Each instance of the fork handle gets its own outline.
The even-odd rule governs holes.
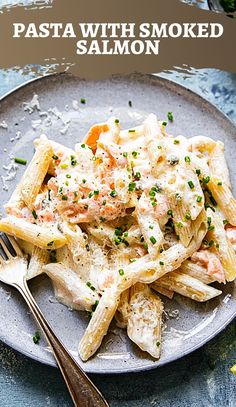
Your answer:
[[[63,345],[54,333],[48,322],[46,320],[34,299],[25,280],[24,283],[20,285],[14,285],[20,292],[24,298],[36,320],[44,334],[53,352],[55,358],[63,376],[72,399],[76,407],[110,407],[99,391],[80,367],[67,351]]]

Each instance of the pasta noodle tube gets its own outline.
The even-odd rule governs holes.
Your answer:
[[[120,299],[119,306],[115,315],[115,318],[119,327],[124,328],[127,326],[129,313],[130,309],[129,308],[129,304],[130,290],[128,289],[122,293]]]
[[[94,354],[101,344],[103,337],[106,335],[111,321],[114,316],[119,304],[120,298],[120,292],[113,287],[106,290],[101,298],[97,307],[83,336],[80,342],[79,347],[79,352],[81,359],[85,361],[89,358]]]
[[[206,284],[209,284],[215,281],[215,280],[214,276],[211,276],[207,274],[207,268],[204,267],[199,265],[200,264],[195,263],[190,260],[187,260],[183,262],[180,267],[177,271],[188,275],[194,277],[194,278],[199,280]]]
[[[163,307],[162,302],[159,297],[152,293],[151,289],[147,285],[138,283],[131,288],[130,309],[128,317],[127,333],[130,339],[144,351],[148,352],[152,356],[157,359],[160,357],[161,345],[161,326]]]
[[[149,255],[145,256],[117,271],[118,277],[119,277],[118,281],[105,291],[90,321],[79,346],[79,352],[83,360],[86,360],[94,354],[100,345],[103,338],[106,334],[111,321],[119,305],[120,295],[126,290],[136,283],[141,282],[148,284],[153,282],[165,274],[174,270],[180,267],[181,263],[199,249],[207,230],[206,223],[204,221],[198,231],[196,238],[193,238],[188,248],[186,248],[181,244],[176,244],[160,254],[158,259],[152,262]]]
[[[231,188],[231,184],[230,180],[229,171],[226,162],[224,154],[224,145],[221,141],[217,141],[215,146],[213,150],[210,155],[209,165],[210,171],[210,173],[218,178],[223,182],[230,188]]]
[[[219,207],[223,213],[226,219],[228,219],[233,226],[236,226],[236,201],[233,196],[231,191],[227,184],[221,181],[221,179],[214,177],[216,176],[211,176],[208,184],[207,185],[211,192]]]
[[[175,271],[170,273],[169,273],[158,280],[151,285],[153,289],[158,291],[159,286],[175,292],[199,302],[205,302],[223,293],[219,290],[207,285],[200,281],[186,274]]]
[[[90,311],[94,308],[92,307],[97,304],[99,300],[99,297],[95,290],[91,289],[87,284],[82,281],[74,271],[66,267],[62,264],[58,263],[52,263],[43,267],[44,272],[56,283],[57,287],[61,287],[67,291],[69,296],[68,300],[72,301],[72,307],[78,310],[85,310]]]
[[[236,257],[233,246],[227,237],[223,224],[223,220],[221,216],[218,212],[214,212],[208,207],[207,213],[210,226],[209,227],[211,230],[208,232],[209,238],[215,242],[214,248],[213,249],[220,260],[225,272],[225,277],[227,281],[233,281],[236,276]]]
[[[39,275],[44,272],[43,270],[43,266],[45,266],[50,260],[50,256],[48,251],[35,246],[33,246],[33,248],[26,276],[27,280],[31,279]]]
[[[49,166],[52,159],[53,151],[52,147],[48,139],[46,137],[41,139],[39,144],[36,149],[36,151],[33,158],[25,172],[20,184],[20,190],[21,196],[27,207],[32,211],[36,197],[39,192],[42,185],[44,179],[48,171]]]
[[[55,228],[46,228],[29,222],[23,219],[12,216],[9,216],[0,220],[0,231],[4,232],[26,241],[34,245],[43,249],[55,249],[65,245],[67,241],[65,237]]]
[[[203,222],[198,231],[196,239],[194,237],[186,249],[181,243],[172,246],[167,250],[163,251],[156,260],[151,261],[149,255],[143,257],[139,259],[135,262],[131,264],[124,268],[124,272],[119,281],[118,286],[121,292],[122,292],[134,284],[138,282],[149,284],[160,278],[167,273],[175,270],[180,267],[183,261],[184,261],[200,248],[203,239],[207,231],[206,223]]]

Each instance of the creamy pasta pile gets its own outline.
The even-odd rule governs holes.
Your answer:
[[[48,139],[44,134],[35,141],[36,152],[15,192],[5,206],[7,216],[0,221],[0,230],[13,235],[19,239],[24,250],[29,256],[28,279],[45,272],[52,280],[57,298],[64,304],[77,310],[90,311],[92,316],[79,346],[81,359],[86,360],[96,352],[114,316],[120,327],[124,328],[132,341],[155,358],[160,358],[163,303],[164,296],[172,299],[175,293],[202,302],[220,295],[221,291],[210,284],[215,282],[222,283],[233,281],[236,275],[236,202],[233,198],[227,165],[225,160],[223,143],[204,136],[188,138],[182,136],[174,137],[166,132],[166,122],[158,121],[154,114],[150,114],[140,126],[121,131],[119,120],[113,117],[105,123],[96,124],[89,130],[82,143],[78,143],[71,149]]]

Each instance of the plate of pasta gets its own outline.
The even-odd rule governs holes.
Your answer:
[[[144,75],[117,76],[103,81],[85,81],[63,73],[31,82],[1,100],[0,127],[0,140],[3,158],[2,187],[2,216],[0,222],[0,231],[12,235],[18,240],[28,263],[28,278],[30,286],[42,310],[66,346],[87,372],[114,373],[149,369],[179,358],[197,348],[221,331],[236,315],[235,289],[236,265],[236,201],[233,195],[235,172],[232,163],[236,149],[236,133],[233,124],[211,104],[179,85],[159,77]],[[26,318],[24,305],[18,295],[1,285],[0,296],[1,307],[0,326],[1,339],[23,353],[48,364],[55,365],[52,356],[43,338],[35,344],[32,338],[36,329],[30,318]]]

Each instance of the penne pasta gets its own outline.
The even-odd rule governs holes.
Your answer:
[[[209,181],[207,185],[220,209],[223,213],[225,217],[225,219],[229,220],[232,225],[236,226],[236,201],[233,196],[231,191],[227,184],[222,182],[221,179],[214,176],[211,176]]]
[[[232,189],[231,188],[231,185],[228,167],[227,166],[224,154],[224,145],[221,141],[217,141],[214,147],[211,152],[210,156],[209,163],[210,174],[215,177],[222,181],[222,183],[226,184],[228,188]]]
[[[66,267],[62,264],[58,263],[52,263],[44,266],[43,271],[56,283],[56,287],[61,287],[70,295],[62,298],[65,298],[65,305],[70,306],[75,309],[80,310],[92,311],[94,306],[98,303],[99,299],[98,295],[91,285],[84,283],[74,271]]]
[[[153,357],[157,359],[160,357],[161,347],[161,330],[163,306],[162,302],[159,297],[153,294],[151,290],[147,285],[138,283],[131,288],[130,300],[129,304],[130,310],[128,317],[127,332],[130,339],[139,346],[140,349],[149,353]]]
[[[56,249],[66,244],[67,241],[65,236],[64,236],[54,227],[48,228],[34,224],[32,224],[23,219],[12,216],[8,216],[7,218],[3,218],[0,222],[0,231],[4,232],[26,241],[34,245],[43,249]]]
[[[91,357],[97,350],[101,344],[103,338],[106,334],[108,330],[111,320],[112,320],[119,305],[120,298],[120,294],[112,287],[106,290],[102,296],[96,309],[92,316],[89,324],[80,342],[79,347],[79,352],[81,359],[85,361]]]
[[[138,202],[136,207],[137,219],[141,232],[147,245],[149,254],[152,258],[156,258],[158,256],[160,247],[163,241],[163,234],[160,228],[159,224],[155,218],[154,209],[145,195],[143,193]]]
[[[26,276],[27,280],[29,280],[43,273],[43,268],[46,264],[50,262],[50,253],[46,250],[44,250],[38,247],[34,246],[32,252]]]
[[[208,233],[209,240],[214,241],[214,247],[211,249],[218,255],[225,272],[225,277],[226,281],[233,281],[236,276],[236,255],[233,246],[227,237],[224,226],[222,216],[217,211],[213,211],[209,208],[207,211],[209,227],[210,231]]]
[[[90,128],[83,141],[70,148],[42,136],[35,141],[36,152],[23,177],[6,206],[7,217],[0,220],[0,231],[11,234],[17,238],[29,261],[28,279],[45,272],[52,281],[57,300],[70,308],[91,312],[91,318],[79,344],[79,354],[84,362],[97,352],[114,316],[119,327],[126,328],[129,337],[140,349],[159,359],[161,351],[161,319],[164,305],[154,291],[172,300],[174,293],[202,303],[221,295],[221,291],[209,285],[213,282],[223,283],[236,279],[236,201],[232,194],[223,143],[204,136],[196,136],[189,139],[183,136],[174,137],[166,132],[165,122],[157,120],[156,115],[150,113],[141,125],[123,131],[118,118],[112,117],[105,122],[96,124]],[[169,111],[168,119],[173,121],[173,115]]]
[[[41,188],[44,179],[48,171],[49,166],[52,159],[53,151],[50,143],[46,137],[41,139],[37,147],[33,158],[26,170],[26,171],[20,184],[20,192],[22,199],[30,210],[33,210],[35,200]]]
[[[208,285],[189,275],[183,273],[179,273],[177,270],[173,272],[169,273],[158,280],[151,284],[151,288],[157,291],[160,286],[168,290],[173,291],[185,297],[191,298],[193,300],[200,302],[204,302],[216,297],[223,293],[221,291]]]

